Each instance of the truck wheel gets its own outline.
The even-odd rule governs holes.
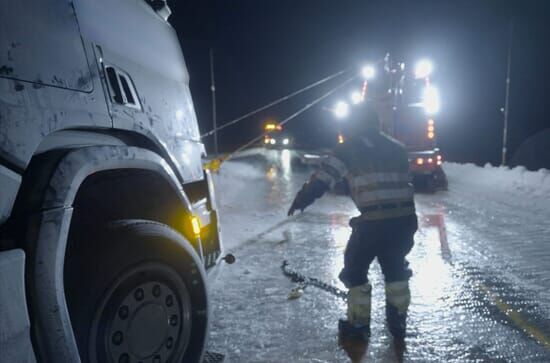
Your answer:
[[[72,241],[65,269],[68,304],[74,331],[82,361],[90,363],[109,362],[123,363],[200,362],[204,351],[207,329],[207,303],[204,271],[199,258],[184,238],[166,225],[148,221],[124,220],[110,225],[104,233],[96,234],[94,238],[83,243],[84,238]]]
[[[439,189],[440,190],[447,190],[448,188],[448,183],[446,175],[441,167],[437,169],[436,169],[432,175],[434,182],[435,187]]]
[[[426,177],[426,191],[429,193],[435,193],[437,190],[437,180],[434,172]]]

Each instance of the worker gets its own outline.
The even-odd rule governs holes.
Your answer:
[[[368,269],[372,261],[377,258],[385,278],[386,312],[387,323],[396,345],[404,346],[407,312],[410,301],[410,293],[408,281],[411,275],[405,258],[413,246],[417,224],[412,185],[410,181],[408,157],[404,147],[397,141],[380,131],[380,122],[377,114],[370,106],[364,105],[360,111],[361,116],[350,122],[351,127],[348,131],[346,141],[338,145],[303,186],[296,196],[288,212],[289,217],[298,210],[302,211],[325,193],[339,184],[343,183],[361,214],[349,220],[352,232],[344,254],[344,266],[339,277],[348,289],[347,310],[347,319],[339,322],[340,338],[356,338],[368,342],[370,335],[371,287],[367,278]]]

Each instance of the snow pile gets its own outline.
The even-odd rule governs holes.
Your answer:
[[[502,194],[504,198],[516,200],[523,200],[523,204],[530,208],[545,209],[550,209],[550,171],[545,169],[534,171],[529,171],[523,167],[516,167],[512,169],[505,167],[495,167],[488,164],[483,167],[470,164],[444,163],[444,169],[448,177],[450,190],[457,186],[461,189],[481,190],[489,196],[497,194]]]

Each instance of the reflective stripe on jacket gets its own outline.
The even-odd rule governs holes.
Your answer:
[[[351,196],[356,205],[362,212],[365,219],[378,219],[391,218],[415,214],[413,188],[410,179],[408,159],[404,147],[397,141],[386,135],[375,130],[369,130],[366,136],[351,138],[344,144],[339,145],[334,154],[327,157],[322,163],[320,169],[313,175],[332,189],[338,183],[343,181],[347,182]]]

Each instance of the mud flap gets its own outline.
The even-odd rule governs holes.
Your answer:
[[[0,252],[0,353],[0,361],[5,362],[11,362],[32,363],[36,362],[35,356],[30,337],[30,324],[27,309],[27,305],[25,293],[24,271],[25,265],[25,255],[23,251],[19,249],[15,249],[4,252]]]
[[[225,357],[223,354],[207,351],[205,354],[204,358],[202,363],[229,363],[229,362]]]

